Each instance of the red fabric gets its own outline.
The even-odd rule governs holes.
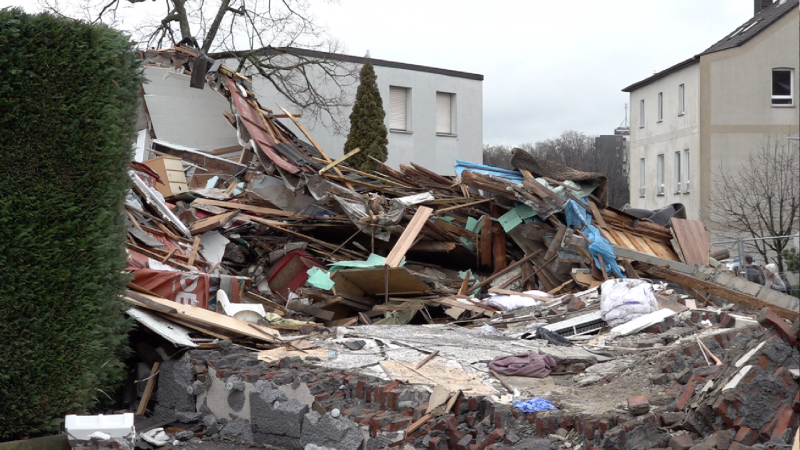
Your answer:
[[[143,268],[134,272],[133,283],[158,295],[176,302],[207,309],[209,305],[209,275],[198,273],[160,271]]]
[[[555,359],[549,355],[541,355],[535,352],[530,352],[525,354],[497,357],[489,364],[489,368],[493,370],[499,374],[511,376],[521,376],[541,378],[546,378],[555,369],[557,364]]]

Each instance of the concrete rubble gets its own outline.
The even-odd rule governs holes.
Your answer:
[[[146,109],[149,159],[131,166],[132,190],[126,204],[130,284],[125,297],[139,326],[131,341],[136,357],[122,406],[137,413],[137,433],[162,433],[173,448],[201,441],[231,442],[291,449],[735,449],[790,449],[797,440],[799,407],[798,299],[751,283],[708,258],[708,264],[689,265],[679,242],[691,231],[692,242],[709,242],[701,224],[675,215],[665,227],[608,206],[605,176],[580,172],[516,151],[510,170],[457,161],[455,177],[445,177],[414,164],[363,172],[328,157],[290,113],[276,114],[258,102],[249,79],[222,64],[207,63],[204,88],[219,96],[219,119],[232,128],[240,146],[210,151],[158,140],[151,118],[160,112]],[[184,79],[203,55],[191,47],[145,51],[146,69]],[[542,365],[529,377],[506,375],[493,361],[518,356]],[[140,437],[136,448],[156,448]]]

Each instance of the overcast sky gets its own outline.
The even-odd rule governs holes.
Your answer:
[[[702,51],[735,29],[753,15],[753,0],[569,0],[508,0],[479,1],[469,0],[405,0],[401,1],[341,0],[337,3],[312,2],[312,10],[318,21],[327,25],[331,35],[339,39],[349,54],[364,55],[369,49],[371,57],[483,74],[484,143],[512,145],[552,138],[567,130],[576,130],[591,134],[611,134],[624,118],[624,106],[629,97],[620,89]],[[0,0],[0,6],[29,5],[35,0]]]

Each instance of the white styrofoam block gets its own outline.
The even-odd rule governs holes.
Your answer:
[[[135,436],[134,421],[134,413],[122,413],[124,414],[104,415],[67,415],[65,419],[65,427],[69,440],[90,440],[93,433],[98,432],[106,433],[112,438],[124,438],[131,439]]]

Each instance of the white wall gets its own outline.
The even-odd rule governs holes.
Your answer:
[[[687,214],[690,219],[699,219],[699,197],[697,193],[698,188],[700,143],[699,134],[699,88],[700,84],[699,64],[692,64],[631,92],[630,173],[630,181],[631,205],[636,208],[658,209],[673,203],[683,203],[687,209]],[[660,153],[664,155],[664,195],[658,195],[657,157]],[[676,192],[675,178],[674,155],[676,151],[681,151],[681,183],[680,192]],[[689,149],[690,159],[689,164],[690,186],[689,193],[685,192],[685,164],[684,149]],[[640,196],[640,158],[645,158],[646,167],[645,176],[645,197]],[[684,84],[685,113],[679,116],[679,84]],[[658,121],[658,92],[663,92],[663,120]],[[640,102],[645,99],[645,123],[640,123]]]
[[[389,85],[410,88],[410,109],[411,125],[409,133],[388,131],[388,165],[398,168],[399,164],[413,162],[440,174],[454,175],[453,166],[456,159],[481,163],[483,139],[482,81],[415,70],[402,69],[375,65],[378,86],[387,115],[385,121],[388,130]],[[436,116],[435,111],[436,91],[456,93],[456,136],[437,136],[435,132]],[[341,157],[347,134],[337,135],[323,123],[315,122],[310,116],[299,119],[331,158]],[[262,106],[275,110],[280,115],[276,102],[294,113],[299,109],[291,104],[263,79],[255,77],[254,86]],[[355,98],[357,84],[344,88],[352,102]],[[323,92],[340,92],[338,87],[329,84],[320,87]],[[342,117],[349,126],[350,107],[343,112]],[[282,119],[299,136],[303,136],[288,119]]]

